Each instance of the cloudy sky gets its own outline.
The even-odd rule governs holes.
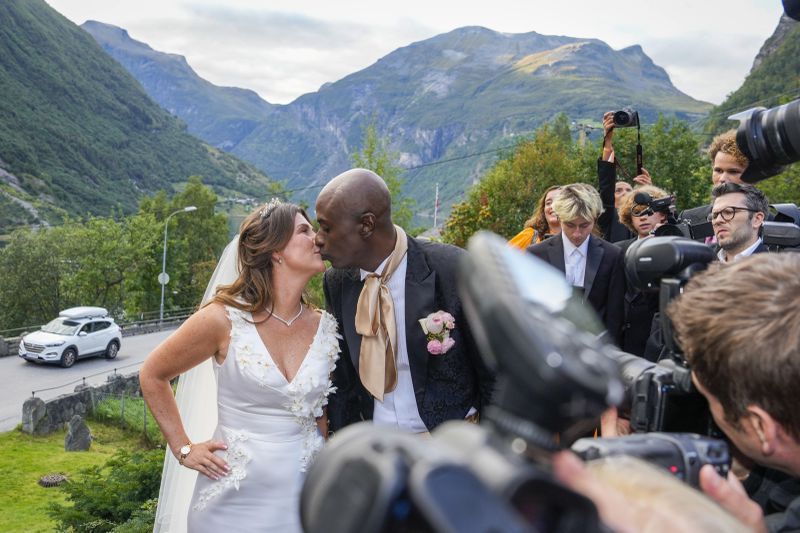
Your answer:
[[[446,0],[361,1],[341,0],[46,0],[51,6],[78,25],[89,19],[125,27],[133,38],[147,43],[157,50],[184,55],[199,75],[215,84],[253,89],[271,103],[287,103],[299,96],[366,67],[397,48],[463,26],[478,25],[506,33],[537,32],[543,34],[598,38],[617,49],[638,43],[655,62],[666,69],[676,87],[696,98],[718,104],[742,83],[760,46],[772,33],[782,12],[781,0],[497,0],[477,2]]]

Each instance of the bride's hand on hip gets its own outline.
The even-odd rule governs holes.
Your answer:
[[[196,470],[200,473],[212,479],[217,480],[228,475],[230,468],[226,461],[214,453],[216,450],[227,450],[227,446],[224,442],[220,441],[209,440],[204,442],[192,444],[191,452],[185,457],[182,463],[185,467]]]

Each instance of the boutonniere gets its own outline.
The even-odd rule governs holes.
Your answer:
[[[454,346],[455,342],[450,336],[450,331],[455,328],[455,322],[454,318],[450,313],[443,311],[435,311],[419,321],[428,341],[427,346],[427,351],[433,355],[439,355],[444,354]]]

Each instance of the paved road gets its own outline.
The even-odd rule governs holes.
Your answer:
[[[78,360],[72,368],[62,368],[57,365],[46,365],[29,363],[17,357],[12,356],[0,358],[0,374],[2,381],[0,388],[0,431],[9,431],[21,422],[22,404],[36,390],[36,396],[46,400],[70,392],[86,378],[86,384],[98,384],[105,383],[109,374],[116,372],[125,375],[137,371],[146,357],[173,330],[167,330],[155,333],[123,337],[121,349],[117,358],[110,361],[101,357]]]

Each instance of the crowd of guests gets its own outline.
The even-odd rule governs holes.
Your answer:
[[[623,256],[634,242],[651,237],[658,228],[668,223],[669,210],[653,209],[648,203],[641,203],[645,197],[655,201],[670,198],[670,193],[655,185],[647,169],[632,179],[633,184],[617,180],[615,155],[612,142],[614,129],[612,113],[604,115],[604,133],[602,153],[597,163],[598,187],[580,183],[550,187],[537,201],[534,213],[521,232],[510,240],[509,244],[537,256],[565,273],[566,278],[595,310],[607,329],[609,338],[625,351],[656,361],[659,356],[658,326],[652,326],[658,311],[658,294],[643,292],[626,281]],[[710,227],[712,231],[705,237],[699,229],[700,239],[715,249],[719,262],[728,263],[767,250],[761,239],[761,227],[769,215],[769,202],[760,190],[741,181],[741,177],[747,166],[747,159],[736,144],[735,131],[731,130],[715,138],[707,151],[712,164],[712,203],[683,211],[672,219],[685,221],[697,228]]]

